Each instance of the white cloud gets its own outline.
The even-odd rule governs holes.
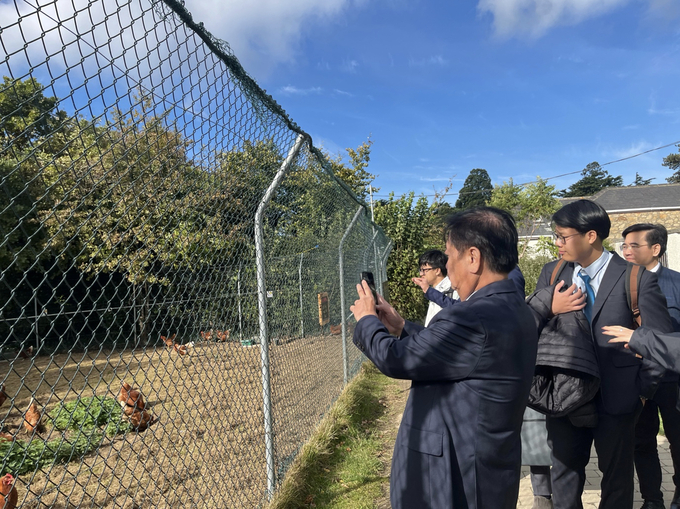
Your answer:
[[[668,106],[660,106],[657,104],[656,93],[652,92],[650,95],[650,105],[647,111],[649,115],[656,115],[676,117],[680,114],[680,108],[676,107]]]
[[[247,69],[255,69],[255,76],[258,71],[265,72],[276,63],[294,60],[297,49],[307,27],[329,22],[351,6],[364,1],[362,0],[227,0],[185,0],[185,4],[195,20],[204,22],[206,28],[215,36],[228,42],[233,51]]]
[[[429,57],[420,59],[415,59],[413,58],[409,59],[409,66],[446,66],[449,62],[440,55],[434,55]]]
[[[421,181],[428,182],[440,182],[442,181],[447,182],[451,180],[453,180],[449,177],[423,177],[421,176],[419,180]],[[456,180],[460,180],[462,179],[458,179]]]
[[[286,95],[300,95],[321,94],[323,90],[321,87],[300,88],[290,85],[280,88],[279,93]]]
[[[338,95],[351,98],[354,97],[354,94],[338,89],[333,89],[333,92]]]
[[[478,0],[478,11],[483,14],[490,13],[493,17],[493,22],[496,33],[503,38],[515,35],[528,35],[532,37],[539,37],[545,34],[552,27],[562,25],[571,25],[613,10],[630,2],[632,0]],[[653,0],[658,3],[663,0]]]
[[[341,66],[341,69],[346,72],[351,73],[355,73],[358,67],[359,67],[359,63],[355,60],[351,59],[349,60],[345,60]]]
[[[602,151],[603,154],[618,159],[630,157],[654,148],[655,145],[646,141],[642,140],[641,141],[631,142],[628,146],[620,147],[614,147],[608,150],[606,149]]]

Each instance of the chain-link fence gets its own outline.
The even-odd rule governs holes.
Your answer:
[[[358,367],[362,357],[351,343],[352,323],[349,312],[361,271],[373,271],[380,288],[391,244],[350,189],[333,176],[324,157],[278,105],[251,80],[225,45],[208,34],[177,1],[127,0],[16,0],[0,3],[0,202],[0,357],[1,473],[0,492],[10,507],[15,489],[21,507],[256,507],[265,504],[300,447]]]

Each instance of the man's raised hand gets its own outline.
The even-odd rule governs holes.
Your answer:
[[[586,305],[586,296],[581,289],[578,288],[576,284],[573,284],[564,291],[559,291],[564,287],[565,283],[564,281],[560,281],[555,287],[552,303],[552,313],[555,315],[584,309]]]
[[[354,315],[355,319],[358,321],[365,316],[369,315],[378,316],[376,309],[376,303],[374,300],[370,287],[366,281],[362,280],[360,284],[357,284],[357,292],[359,297],[351,307],[350,305],[350,310]]]
[[[412,282],[420,287],[425,294],[429,288],[429,284],[424,277],[414,277],[410,280],[412,280]]]

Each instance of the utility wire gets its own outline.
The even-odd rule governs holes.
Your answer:
[[[680,145],[680,140],[674,142],[647,150],[630,156],[607,162],[599,165],[601,167],[635,158],[645,154],[675,145]],[[458,196],[466,194],[477,194],[481,191],[463,191],[465,192],[449,193],[440,194],[442,193],[417,195],[420,196],[430,197],[439,196],[443,197],[448,196]],[[566,176],[583,173],[583,170],[576,171],[565,173],[541,179],[542,181],[546,181],[559,178]],[[522,187],[533,184],[538,183],[538,180],[532,181],[514,185],[517,187]],[[375,194],[376,197],[389,197],[389,194]]]

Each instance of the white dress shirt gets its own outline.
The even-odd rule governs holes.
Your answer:
[[[613,254],[605,249],[600,257],[587,267],[583,267],[579,264],[575,263],[574,271],[572,279],[572,283],[575,284],[586,294],[586,290],[585,283],[581,277],[581,271],[583,271],[591,278],[590,285],[594,292],[595,296],[597,296],[598,290]]]
[[[438,305],[431,301],[429,303],[428,309],[425,320],[424,325],[427,326],[432,319],[442,308]],[[450,278],[446,277],[436,285],[433,288],[443,293],[451,288]],[[457,298],[457,293],[453,298]]]

